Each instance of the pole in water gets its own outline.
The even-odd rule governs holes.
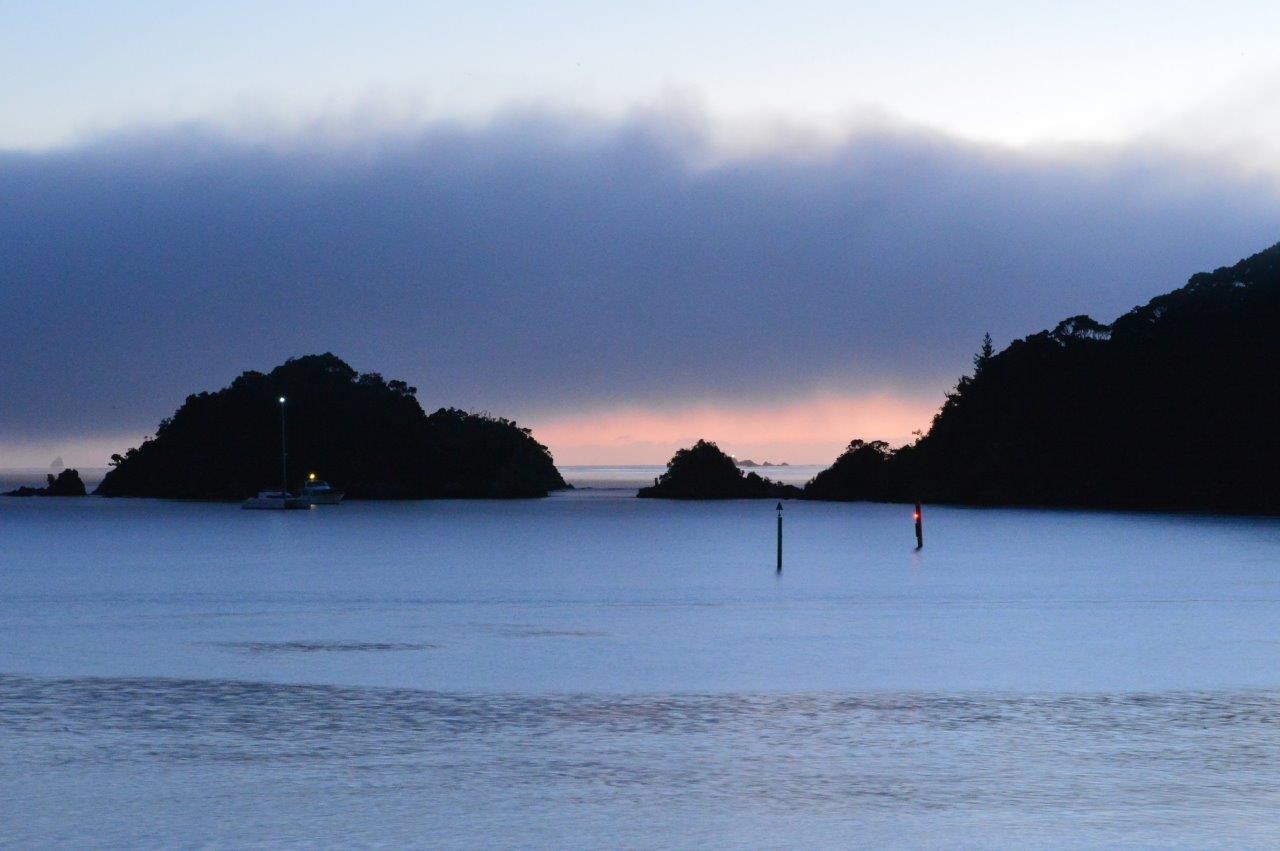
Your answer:
[[[287,483],[287,453],[285,419],[285,411],[286,397],[280,396],[279,401],[281,416],[281,447],[282,477],[282,486],[281,495],[283,499],[288,492]]]
[[[783,507],[779,501],[776,508],[777,514],[777,551],[776,572],[780,574],[782,572],[783,538],[783,524],[782,515]]]
[[[917,542],[917,550],[922,549],[923,545],[923,529],[921,503],[915,503],[914,516],[915,535]]]

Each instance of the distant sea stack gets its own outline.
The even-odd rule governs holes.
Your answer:
[[[86,496],[86,489],[76,469],[64,469],[56,477],[50,473],[46,477],[46,487],[42,488],[24,486],[5,493],[6,496],[28,497],[35,496]]]
[[[360,374],[336,356],[328,353],[294,358],[268,373],[245,372],[222,390],[193,395],[140,446],[112,458],[112,468],[95,491],[98,495],[221,500],[240,500],[264,488],[280,486],[280,396],[286,398],[289,487],[296,488],[311,471],[346,492],[348,499],[501,498],[540,497],[567,486],[547,449],[513,421],[443,407],[428,417],[417,401],[415,387],[371,373]]]
[[[1015,342],[997,354],[985,340],[972,374],[961,378],[922,439],[892,452],[882,443],[855,442],[838,462],[806,486],[806,498],[920,500],[937,502],[1192,510],[1280,514],[1280,333],[1280,248],[1279,244],[1230,267],[1194,275],[1183,288],[1155,298],[1106,325],[1082,315]]]
[[[641,489],[637,495],[644,498],[696,499],[790,498],[800,495],[800,488],[773,482],[754,473],[744,473],[731,458],[711,442],[699,440],[693,447],[678,450],[668,464],[666,472],[659,477],[654,486]]]

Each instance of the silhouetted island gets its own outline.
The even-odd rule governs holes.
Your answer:
[[[736,461],[737,465],[744,468],[769,467],[782,467],[789,466],[787,462],[783,462],[776,464],[768,461],[762,462],[757,462],[751,459],[745,459]]]
[[[755,473],[744,473],[731,458],[711,442],[699,440],[692,447],[678,450],[667,465],[667,469],[652,486],[641,489],[636,496],[650,498],[687,499],[791,498],[800,495],[800,488],[774,482]]]
[[[34,496],[86,496],[86,489],[77,470],[68,468],[61,471],[56,477],[51,474],[46,475],[47,486],[42,488],[23,486],[11,491],[5,492],[5,496],[29,497]]]
[[[348,499],[487,498],[539,497],[567,486],[547,449],[513,421],[443,407],[428,417],[416,400],[416,389],[399,380],[385,380],[377,373],[360,374],[331,353],[293,358],[268,373],[245,372],[224,389],[189,396],[173,416],[161,422],[154,437],[121,455],[112,456],[112,468],[95,491],[95,495],[201,499],[242,499],[262,489],[280,486],[280,396],[286,397],[289,486],[295,488],[310,471],[345,491]]]
[[[994,352],[988,335],[975,359],[973,373],[960,379],[925,434],[913,444],[892,451],[885,443],[855,440],[835,464],[806,485],[805,498],[1202,510],[1280,514],[1280,391],[1280,248],[1279,244],[1232,266],[1193,276],[1183,288],[1155,298],[1106,325],[1081,314]]]
[[[897,471],[890,469],[894,453],[884,441],[867,442],[855,438],[833,465],[819,473],[805,485],[803,495],[805,499],[843,501],[861,500],[878,501],[907,501],[908,495],[899,484]]]

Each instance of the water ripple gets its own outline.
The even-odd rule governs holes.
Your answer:
[[[370,652],[375,651],[411,651],[435,648],[437,645],[425,643],[368,642],[312,641],[261,641],[208,642],[208,646],[254,655],[280,653]]]
[[[433,810],[431,827],[506,824],[515,812],[553,814],[569,807],[605,812],[729,811],[788,817],[801,813],[827,820],[921,819],[953,828],[974,817],[1043,841],[1046,825],[1068,835],[1155,845],[1170,834],[1212,844],[1233,831],[1243,845],[1280,839],[1280,695],[1270,691],[1238,691],[1037,695],[901,693],[554,695],[460,693],[206,680],[126,679],[41,679],[0,675],[0,736],[7,744],[0,789],[33,789],[27,778],[68,778],[106,769],[139,778],[153,773],[231,771],[238,782],[285,784],[303,798],[340,780],[345,794],[377,792],[406,807],[426,793],[452,802],[463,821]],[[648,845],[642,832],[631,843]]]

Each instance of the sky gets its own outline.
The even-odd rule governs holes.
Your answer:
[[[999,346],[1082,312],[1106,321],[1203,270],[1229,264],[1280,240],[1280,59],[1271,46],[1280,6],[1255,3],[1117,3],[395,3],[0,3],[0,457],[0,467],[104,464],[108,454],[137,444],[191,392],[222,387],[244,369],[268,369],[292,355],[332,350],[356,368],[410,381],[428,410],[447,404],[518,418],[565,463],[658,463],[700,436],[756,460],[827,463],[854,437],[905,442],[929,421],[988,330]]]

